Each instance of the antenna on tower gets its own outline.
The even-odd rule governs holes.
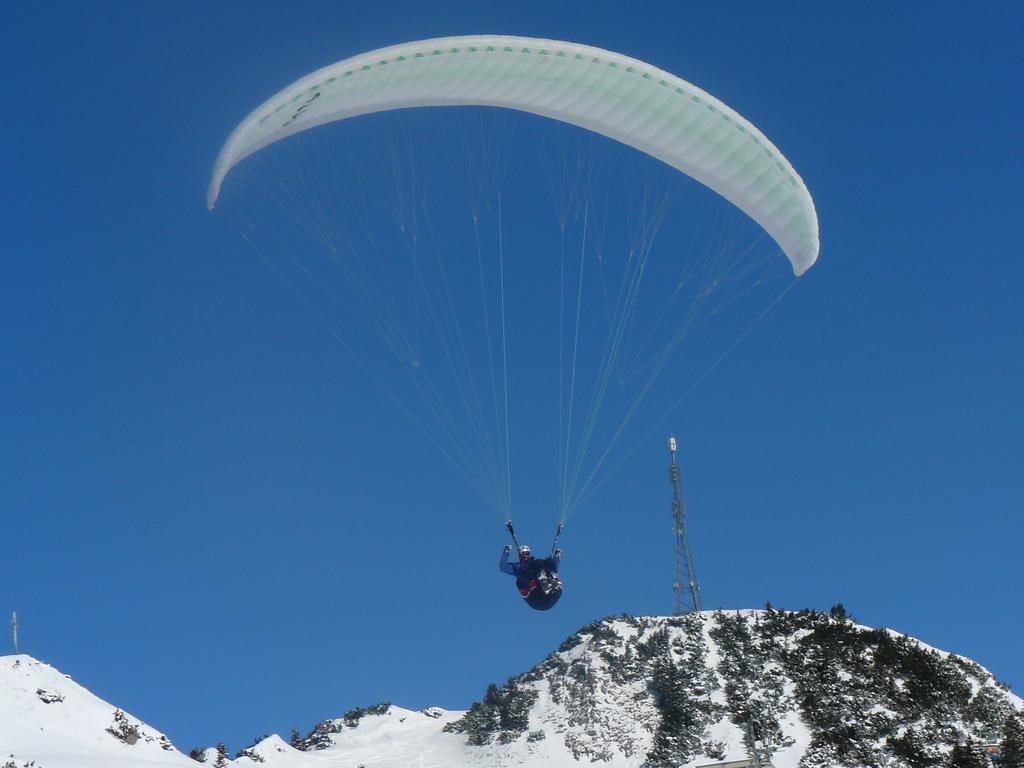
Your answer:
[[[14,653],[16,656],[19,652],[18,647],[18,623],[16,611],[12,613],[12,619],[11,621],[13,633],[13,645]]]
[[[669,469],[669,476],[672,487],[672,510],[674,522],[675,546],[675,570],[673,587],[674,595],[673,615],[677,616],[703,609],[699,587],[688,542],[684,507],[681,488],[682,480],[682,471],[676,459],[677,443],[674,436],[669,436],[668,442],[671,459]]]

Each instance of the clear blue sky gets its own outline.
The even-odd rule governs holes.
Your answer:
[[[672,546],[663,440],[659,432],[570,524],[564,570],[572,589],[550,615],[527,612],[494,566],[503,538],[498,520],[347,357],[203,199],[212,161],[231,128],[260,101],[309,70],[380,45],[449,34],[509,33],[580,41],[645,59],[707,89],[759,125],[800,170],[816,201],[822,225],[821,261],[667,423],[683,437],[692,543],[707,607],[827,608],[840,601],[863,623],[891,627],[976,659],[1022,692],[1021,465],[1024,379],[1020,192],[1024,11],[1006,2],[975,11],[953,3],[872,4],[746,3],[719,10],[705,4],[539,3],[391,4],[293,3],[25,3],[9,6],[0,36],[4,98],[0,247],[0,613],[20,612],[23,650],[58,667],[103,697],[165,731],[180,749],[225,741],[233,751],[266,732],[283,733],[385,698],[406,707],[467,707],[490,683],[527,669],[588,620],[614,613],[661,614],[671,611]],[[444,587],[453,572],[464,586],[458,600]]]

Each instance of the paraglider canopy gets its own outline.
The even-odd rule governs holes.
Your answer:
[[[673,74],[622,54],[570,42],[507,36],[468,36],[422,40],[370,51],[317,70],[281,90],[247,116],[232,132],[217,157],[206,200],[213,209],[234,166],[259,152],[235,177],[224,208],[239,207],[243,236],[367,373],[499,513],[512,535],[512,429],[531,430],[534,457],[557,469],[560,525],[631,455],[653,426],[613,465],[613,447],[633,439],[652,410],[656,425],[674,410],[790,288],[784,288],[746,328],[726,318],[725,309],[751,305],[773,291],[782,271],[802,275],[819,257],[818,221],[813,200],[791,164],[757,127],[716,98]],[[559,148],[549,164],[535,141],[524,145],[547,179],[553,203],[548,242],[533,241],[538,174],[521,174],[525,208],[506,198],[502,131],[519,123],[596,145],[622,159],[626,177],[596,172],[591,152]],[[715,217],[688,206],[698,223],[687,232],[670,213],[675,185],[710,203],[755,233],[749,245]],[[685,339],[699,329],[710,337],[692,360],[709,359],[688,388],[679,381],[655,387]],[[433,146],[422,145],[426,123],[450,119],[461,127],[437,132]],[[659,230],[670,225],[669,258],[650,259]],[[493,121],[478,137],[463,129],[464,111]],[[530,406],[526,420],[512,421],[509,395]],[[395,114],[414,107],[499,107],[495,110],[437,110]],[[640,185],[627,176],[632,162],[650,176]],[[516,357],[529,366],[510,388]],[[551,431],[558,438],[541,447],[534,435]],[[640,409],[660,394],[670,405]],[[734,335],[712,338],[711,326],[723,327]],[[531,375],[550,362],[552,375]],[[546,394],[556,407],[537,407]],[[508,109],[546,118],[515,117]],[[557,559],[557,534],[550,559]]]
[[[329,65],[289,85],[256,109],[234,130],[219,154],[208,190],[208,206],[214,208],[224,178],[239,161],[275,141],[319,125],[369,113],[414,107],[476,105],[502,107],[528,112],[583,127],[633,147],[680,170],[725,197],[761,225],[781,247],[797,276],[813,265],[819,253],[818,223],[814,205],[803,181],[783,155],[754,125],[710,94],[676,76],[641,61],[603,49],[560,41],[508,36],[462,36],[417,41],[375,50]]]

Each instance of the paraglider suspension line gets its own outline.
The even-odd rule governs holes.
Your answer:
[[[564,522],[559,522],[552,545],[551,552],[552,557],[558,547],[558,543],[561,535],[564,529]],[[517,551],[519,551],[519,546],[512,521],[508,520],[505,525],[512,539]]]
[[[552,544],[551,551],[551,555],[553,556],[558,547],[558,543],[560,536],[564,529],[564,522],[560,521]]]
[[[508,520],[506,523],[506,528],[510,534],[514,544],[518,553],[519,547],[512,521]]]

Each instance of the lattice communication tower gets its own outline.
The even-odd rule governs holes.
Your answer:
[[[684,504],[682,498],[682,472],[676,458],[677,444],[674,436],[670,436],[668,441],[671,460],[669,468],[669,476],[672,487],[672,509],[674,524],[675,546],[675,568],[673,588],[674,594],[673,615],[679,616],[690,612],[703,610],[699,587],[689,546],[686,525]]]

